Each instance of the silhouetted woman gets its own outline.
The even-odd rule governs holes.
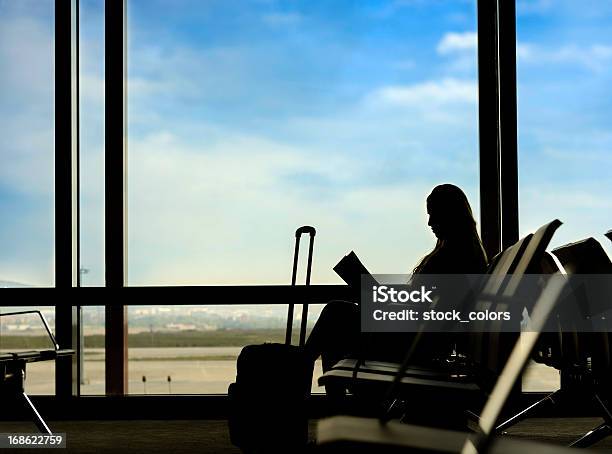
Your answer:
[[[412,274],[480,274],[486,272],[487,258],[478,233],[470,205],[464,192],[457,186],[450,184],[442,184],[434,188],[427,199],[428,224],[437,238],[435,248],[422,259],[414,269]],[[324,308],[307,341],[305,347],[315,361],[321,355],[323,371],[327,371],[337,362],[360,348],[360,315],[358,305],[346,302],[331,302]],[[377,333],[367,339],[369,353],[381,360],[401,360],[410,343],[413,333]],[[441,346],[428,344],[428,352],[433,356],[440,353]],[[443,335],[436,339],[444,339]]]

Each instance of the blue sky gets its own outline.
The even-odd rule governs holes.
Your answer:
[[[134,284],[283,283],[289,281],[293,229],[304,223],[318,227],[314,282],[338,282],[330,268],[353,248],[374,273],[407,273],[435,241],[427,226],[424,199],[435,184],[450,181],[463,186],[478,214],[476,15],[474,2],[457,0],[319,1],[195,1],[129,0],[128,86],[129,154],[128,172],[129,280]],[[600,0],[587,9],[572,1],[538,0],[517,2],[521,228],[524,233],[557,216],[565,222],[556,244],[612,229],[611,207],[612,133],[609,129],[612,40],[606,31],[612,21],[612,8]],[[10,68],[0,78],[2,144],[0,155],[9,165],[0,170],[0,279],[43,284],[52,281],[52,54],[51,9],[36,2],[0,1],[0,66]],[[103,22],[101,2],[81,0],[82,175],[82,265],[90,270],[84,282],[103,283]]]

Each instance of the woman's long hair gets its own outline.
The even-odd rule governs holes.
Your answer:
[[[476,223],[468,200],[464,192],[457,186],[450,184],[443,184],[435,187],[427,199],[427,207],[432,211],[442,212],[447,223],[452,219],[452,234],[450,238],[438,239],[434,249],[422,259],[414,269],[413,274],[423,273],[431,268],[431,263],[451,247],[460,247],[466,255],[462,258],[467,261],[472,260],[471,264],[477,263],[479,270],[466,270],[465,273],[472,273],[483,272],[487,264],[487,257],[476,227]]]

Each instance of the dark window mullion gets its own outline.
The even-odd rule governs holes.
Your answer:
[[[78,116],[77,95],[77,15],[77,0],[55,0],[55,142],[54,146],[55,158],[54,162],[55,168],[54,194],[55,204],[55,287],[59,289],[69,289],[78,284],[78,201],[77,197],[78,175],[78,159],[77,120]],[[55,310],[55,325],[56,337],[60,348],[77,348],[77,308],[71,305],[71,298],[58,298]],[[78,358],[74,356],[56,360],[56,394],[63,397],[78,394],[77,368]]]
[[[479,0],[477,5],[478,11],[478,64],[479,86],[479,159],[480,195],[481,219],[481,234],[484,247],[490,259],[501,250],[501,205],[500,182],[500,162],[498,136],[499,124],[498,81],[497,48],[497,14],[496,1],[484,0]]]
[[[126,175],[126,95],[126,0],[106,0],[105,5],[105,279],[107,288],[121,289],[126,283],[125,243],[126,239],[125,181]],[[105,312],[105,366],[106,394],[121,395],[127,393],[127,308],[121,304],[107,304]]]
[[[515,243],[519,238],[518,182],[517,124],[516,47],[516,25],[515,0],[499,0],[498,15],[499,39],[499,75],[500,97],[500,141],[501,193],[502,247],[505,248]]]

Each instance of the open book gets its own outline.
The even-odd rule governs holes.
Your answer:
[[[357,256],[354,251],[352,251],[346,255],[335,265],[333,269],[349,286],[353,290],[360,291],[361,287],[361,276],[364,274],[369,276],[375,283],[375,281],[371,274],[366,268]]]

